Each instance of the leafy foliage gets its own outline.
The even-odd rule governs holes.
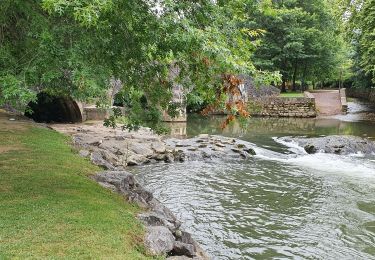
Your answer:
[[[374,71],[375,61],[374,57],[375,51],[374,31],[375,25],[375,1],[371,0],[352,0],[354,1],[337,0],[335,2],[337,9],[344,21],[343,26],[343,31],[345,32],[347,39],[351,46],[351,54],[353,62],[352,66],[353,74],[351,79],[355,87],[370,87],[375,81],[375,76]]]
[[[204,0],[186,1],[162,0],[158,1],[130,0],[2,0],[0,6],[0,104],[10,104],[22,109],[42,91],[55,95],[68,95],[75,99],[87,102],[98,102],[102,105],[112,105],[108,102],[111,79],[121,82],[123,87],[115,99],[127,105],[127,127],[132,129],[146,123],[155,129],[159,123],[164,110],[175,116],[177,107],[171,102],[173,85],[177,84],[183,87],[189,107],[216,106],[220,109],[230,108],[231,113],[245,117],[249,115],[240,109],[242,105],[227,101],[229,96],[238,94],[235,90],[240,83],[236,75],[250,75],[258,85],[262,83],[278,83],[282,76],[283,87],[287,81],[292,81],[295,88],[297,79],[304,85],[308,82],[331,81],[350,77],[349,69],[352,65],[347,53],[351,52],[342,36],[343,24],[342,14],[346,12],[348,4],[345,0],[285,0],[281,1],[271,0]],[[356,38],[358,42],[358,62],[354,64],[369,75],[374,73],[373,9],[374,1],[356,0],[362,3],[362,8],[352,10],[352,32],[360,32],[354,28],[363,28]]]
[[[265,70],[279,70],[283,76],[283,87],[287,81],[292,81],[294,91],[296,88],[296,80],[301,80],[303,86],[308,81],[314,82],[335,80],[339,78],[341,72],[349,68],[341,65],[348,60],[346,45],[339,30],[340,22],[335,16],[334,11],[326,1],[322,0],[304,1],[287,0],[285,1],[262,1],[259,8],[253,8],[253,19],[250,20],[248,26],[251,28],[264,28],[266,32],[262,42],[254,54],[255,64],[258,68]]]
[[[369,0],[363,2],[358,19],[358,26],[361,30],[357,31],[358,35],[360,56],[360,65],[366,73],[368,75],[371,77],[373,83],[375,83],[375,34],[374,30],[375,26],[375,0]]]
[[[208,0],[192,1],[92,0],[47,0],[37,1],[5,0],[0,3],[3,24],[0,37],[1,102],[8,102],[14,97],[18,97],[19,105],[24,105],[35,97],[36,93],[44,91],[54,95],[69,95],[76,99],[85,101],[104,100],[108,93],[109,79],[113,77],[122,81],[124,88],[123,94],[129,96],[139,93],[131,102],[130,115],[131,121],[155,120],[161,116],[160,111],[169,108],[173,84],[180,84],[187,89],[193,89],[208,103],[215,101],[215,96],[223,84],[221,75],[242,73],[254,74],[256,70],[251,62],[251,55],[254,49],[253,38],[258,32],[245,29],[241,24],[247,15],[242,8],[246,1],[220,1],[216,3]],[[179,67],[179,74],[176,78],[170,76],[171,66]],[[145,97],[147,105],[143,106],[140,102],[140,97]],[[7,94],[7,89],[13,91],[16,87],[19,93]],[[8,80],[13,78],[11,88]]]

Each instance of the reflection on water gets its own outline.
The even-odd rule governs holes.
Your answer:
[[[185,122],[174,122],[172,123],[168,123],[167,125],[169,126],[170,130],[170,136],[178,138],[183,138],[187,136],[186,130],[187,128],[187,123]]]
[[[219,124],[225,119],[219,116],[203,117],[197,114],[188,116],[187,132],[188,136],[194,136],[201,133],[219,134],[228,136],[239,137],[242,139],[250,141],[256,141],[264,136],[267,137],[270,135],[274,136],[299,135],[313,136],[328,135],[353,135],[372,138],[375,138],[375,110],[362,103],[348,102],[349,112],[347,115],[343,115],[327,117],[309,118],[266,118],[254,117],[250,119],[248,125],[245,129],[235,122],[222,131]]]
[[[361,157],[320,154],[310,155],[302,153],[290,154],[291,147],[286,147],[274,141],[273,137],[289,135],[311,135],[348,134],[375,137],[374,121],[362,118],[351,121],[338,118],[304,119],[282,118],[253,118],[245,131],[235,124],[222,131],[218,126],[221,118],[216,117],[204,118],[197,116],[190,116],[187,126],[187,134],[191,136],[201,133],[210,133],[238,137],[255,143],[259,146],[256,150],[258,155],[247,161],[233,161],[191,162],[172,164],[149,165],[132,169],[142,183],[147,187],[184,222],[183,227],[193,233],[195,237],[215,259],[375,259],[375,157]],[[358,114],[364,114],[362,109]]]
[[[277,137],[281,136],[292,135],[321,136],[322,135],[352,135],[366,137],[371,139],[375,139],[375,106],[355,100],[348,101],[348,107],[349,113],[346,115],[340,115],[327,117],[309,118],[294,118],[254,117],[249,119],[249,125],[245,128],[240,126],[238,122],[233,123],[223,130],[219,127],[225,118],[224,116],[212,116],[204,117],[198,114],[190,114],[188,117],[188,122],[170,123],[168,125],[171,129],[171,136],[176,137],[191,137],[202,133],[217,134],[228,136],[239,137],[242,139],[250,141],[256,141],[263,136],[267,136],[272,135]]]

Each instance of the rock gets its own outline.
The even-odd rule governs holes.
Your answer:
[[[136,154],[141,155],[147,157],[147,156],[151,156],[153,153],[153,152],[150,148],[148,144],[144,143],[134,143],[134,142],[129,144],[129,150],[130,150]]]
[[[182,243],[191,244],[195,243],[194,239],[192,238],[191,234],[185,231],[181,231],[181,236],[177,237],[176,240],[182,242]]]
[[[121,159],[113,153],[109,151],[105,150],[101,150],[101,154],[102,154],[104,160],[110,163],[111,165],[116,166],[122,165]]]
[[[84,157],[88,157],[90,154],[91,153],[87,150],[80,150],[79,153],[80,156]]]
[[[169,153],[165,155],[165,157],[164,161],[167,163],[173,163],[174,161],[174,156],[170,153]]]
[[[99,151],[94,151],[93,153],[92,151],[90,158],[92,162],[96,165],[101,166],[106,169],[110,170],[114,170],[116,168],[104,159],[101,152]]]
[[[141,207],[146,208],[151,207],[149,203],[153,200],[153,196],[151,192],[145,189],[137,183],[133,175],[127,172],[123,171],[105,171],[98,174],[93,178],[103,186],[113,187],[112,189],[124,195],[129,201],[137,203]]]
[[[136,202],[139,206],[147,208],[150,205],[148,204],[153,198],[153,194],[149,191],[140,186],[136,181],[133,175],[131,174],[124,176],[124,177],[121,181],[119,188],[120,192],[126,196],[128,200],[132,202]]]
[[[101,185],[108,188],[112,189],[113,191],[120,192],[120,186],[123,179],[127,179],[132,177],[129,177],[130,173],[123,171],[105,171],[95,175],[93,178],[95,180]]]
[[[244,151],[251,155],[256,155],[256,153],[254,149],[250,148],[248,148],[248,147],[244,149]]]
[[[175,150],[173,154],[174,158],[174,161],[183,162],[186,160],[186,156],[183,150]]]
[[[175,232],[175,236],[178,237],[182,237],[182,231],[180,230],[176,230]]]
[[[144,241],[145,245],[147,249],[151,255],[163,255],[169,252],[173,249],[175,240],[174,236],[168,228],[161,226],[152,226],[147,228],[147,230]]]
[[[132,154],[127,158],[126,162],[128,166],[133,166],[145,164],[149,162],[150,160],[144,156],[142,155],[136,154]]]
[[[237,144],[237,148],[242,149],[246,147],[244,144]]]
[[[161,154],[159,153],[164,153],[166,152],[166,148],[164,144],[165,143],[159,142],[153,142],[151,146],[152,148],[155,152]]]
[[[151,211],[139,214],[138,217],[146,226],[164,226],[168,228],[171,232],[175,232],[181,225],[181,224],[174,216],[173,214],[172,218],[168,213],[164,212],[163,211],[161,215],[159,212],[156,212],[152,209]]]
[[[150,208],[151,208],[153,213],[169,222],[174,224],[176,228],[173,231],[177,230],[181,225],[181,222],[177,220],[177,219],[171,211],[157,200],[155,199],[153,199],[153,200],[149,202]]]
[[[203,148],[207,147],[207,144],[203,143],[198,146],[199,148]]]
[[[304,150],[309,154],[313,154],[317,152],[318,151],[314,145],[308,144],[304,146]]]
[[[216,146],[224,148],[225,146],[226,148],[226,145],[221,143],[217,143],[219,142],[215,143]]]
[[[211,159],[213,157],[212,153],[208,153],[207,151],[202,151],[201,153],[201,157],[204,159]]]
[[[213,147],[211,148],[213,151],[217,151],[220,152],[224,151],[224,149],[220,147]]]
[[[157,154],[151,158],[154,159],[157,161],[164,161],[166,157],[166,154]]]
[[[102,144],[103,140],[96,140],[89,143],[89,144],[94,146],[98,146]]]
[[[236,148],[231,148],[232,151],[236,153],[241,153],[242,151],[240,149]]]
[[[189,244],[178,241],[175,241],[174,244],[173,249],[171,252],[172,255],[183,256],[187,256],[192,257],[196,255],[196,252],[195,247],[193,244]]]
[[[242,152],[241,154],[240,152],[240,156],[245,159],[249,157],[247,153],[246,152]]]
[[[166,260],[191,260],[192,258],[184,256],[171,256],[166,258],[168,259]]]
[[[120,141],[126,140],[128,138],[125,136],[115,136],[115,140]]]

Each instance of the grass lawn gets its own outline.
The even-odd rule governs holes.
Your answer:
[[[295,92],[289,92],[287,93],[280,93],[280,97],[304,97],[304,94],[303,93]]]
[[[16,258],[21,259],[29,258],[100,259],[150,259],[145,253],[142,243],[143,229],[135,217],[138,208],[125,202],[121,196],[111,193],[91,180],[86,176],[100,170],[85,159],[80,157],[72,151],[69,143],[71,139],[49,129],[32,126],[28,124],[11,126],[11,122],[0,119],[0,259]]]

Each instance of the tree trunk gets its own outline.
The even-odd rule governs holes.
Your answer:
[[[286,92],[286,82],[284,78],[282,81],[282,85],[281,92],[284,93]]]
[[[301,80],[301,92],[305,91],[306,90],[305,87],[305,77],[307,69],[307,66],[305,62],[304,67]]]
[[[294,66],[293,78],[293,82],[292,85],[293,83],[292,91],[296,91],[296,83],[297,69],[297,61]]]

